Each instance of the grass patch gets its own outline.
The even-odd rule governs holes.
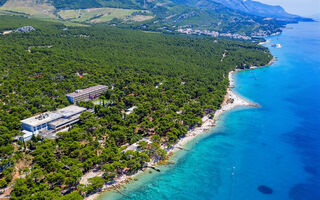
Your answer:
[[[56,13],[57,11],[53,5],[46,3],[42,1],[26,0],[8,0],[4,5],[0,7],[0,15],[23,16],[49,21],[57,22],[59,21],[68,26],[86,26],[80,23],[101,23],[110,21],[115,18],[124,20],[124,22],[129,21],[134,21],[139,22],[149,20],[153,18],[153,16],[134,15],[132,14],[141,10],[130,9],[110,8],[107,7],[103,8],[98,8],[65,10],[61,10]]]
[[[65,26],[74,27],[86,27],[91,26],[87,24],[83,24],[69,21],[55,19],[53,18],[48,18],[44,19],[45,18],[41,19],[42,21],[55,22],[61,23],[65,25]]]
[[[97,23],[106,22],[111,20],[115,18],[124,18],[129,16],[133,13],[138,11],[139,10],[129,9],[108,8],[92,8],[90,9],[67,10],[62,10],[58,12],[58,14],[62,19],[77,22],[84,22]]]
[[[46,3],[42,3],[31,0],[8,0],[4,5],[0,7],[0,10],[17,12],[20,13],[24,13],[32,16],[36,16],[39,18],[44,18],[53,17],[54,19],[55,15],[53,13],[55,10],[54,6],[51,5]]]
[[[98,98],[93,100],[92,99],[92,103],[95,105],[103,105],[103,102],[106,106],[109,102],[110,101],[103,99]]]
[[[133,16],[129,19],[136,22],[140,22],[150,20],[154,18],[154,16],[148,15],[137,15]]]

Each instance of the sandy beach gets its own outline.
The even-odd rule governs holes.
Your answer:
[[[267,40],[264,42],[260,42],[259,45],[263,45],[269,43],[270,41],[271,40]]]
[[[210,120],[209,115],[203,117],[202,120],[203,124],[199,127],[196,128],[192,130],[174,146],[176,147],[168,152],[175,151],[187,143],[192,140],[196,137],[203,134],[208,133],[208,131],[214,127],[219,118],[224,112],[229,111],[235,108],[240,107],[258,107],[259,105],[248,100],[242,97],[232,90],[233,87],[234,89],[234,83],[233,74],[237,71],[230,71],[228,77],[229,75],[229,86],[223,102],[221,105],[221,108],[216,111],[213,118],[211,119]]]
[[[233,75],[236,71],[232,71],[228,74],[229,82],[229,86],[223,102],[220,109],[215,112],[214,117],[210,119],[209,115],[202,117],[202,126],[195,128],[187,133],[185,137],[179,140],[177,144],[176,144],[171,148],[167,150],[167,154],[173,153],[182,149],[184,145],[191,141],[196,137],[207,133],[214,127],[219,118],[223,113],[231,110],[238,107],[258,107],[259,105],[248,100],[242,97],[233,91],[234,86],[234,82]],[[121,184],[126,182],[143,171],[139,171],[139,172],[133,175],[129,176],[125,175],[118,177],[116,183],[109,185],[104,185],[102,191],[91,195],[85,198],[85,200],[93,200],[98,198],[100,194],[107,190],[115,187]],[[93,172],[93,169],[86,174],[82,178],[80,182],[87,183],[87,179],[96,176],[100,176],[103,174],[99,171]],[[157,164],[152,161],[148,163],[148,166],[153,166]]]

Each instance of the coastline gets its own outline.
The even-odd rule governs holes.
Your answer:
[[[215,127],[216,123],[221,115],[226,112],[239,107],[259,107],[259,105],[241,96],[232,90],[233,87],[234,89],[234,80],[233,75],[236,71],[237,72],[241,70],[237,70],[235,71],[231,71],[228,76],[229,78],[229,85],[227,91],[227,92],[221,105],[221,108],[216,111],[213,118],[211,119],[210,120],[209,115],[204,116],[202,119],[203,123],[201,126],[194,129],[187,133],[186,136],[179,140],[172,150],[168,151],[168,153],[174,152],[181,149],[181,147],[198,136],[208,133],[211,129]]]
[[[273,175],[280,176],[280,178],[278,179],[282,180],[281,177],[289,181],[284,182],[282,181],[275,181],[274,183],[272,178],[272,183],[267,183],[273,187],[283,188],[287,189],[285,191],[281,193],[282,190],[278,190],[277,194],[272,194],[277,196],[276,197],[281,199],[282,194],[287,195],[287,191],[291,189],[291,186],[295,186],[295,183],[298,184],[300,183],[299,179],[298,179],[293,176],[296,174],[302,173],[301,174],[301,176],[307,175],[305,176],[308,177],[311,175],[306,171],[303,171],[303,166],[305,165],[299,165],[295,162],[296,160],[287,160],[283,162],[287,163],[281,166],[281,167],[284,173],[280,174],[278,174],[278,168],[275,168],[271,170],[275,170],[276,174]],[[252,174],[250,169],[249,174],[250,175],[251,174],[250,178],[246,179],[248,175],[248,173],[239,173],[239,177],[237,179],[237,180],[241,179],[247,181],[245,180],[249,180],[245,183],[251,186],[251,185],[253,189],[256,188],[257,184],[256,180],[259,178],[259,180],[265,180],[266,176],[268,179],[268,175],[262,174],[261,176],[261,169],[263,172],[263,170],[265,159],[255,160],[256,156],[252,156],[251,159],[246,160],[245,160],[250,166],[250,163],[254,162],[259,163],[259,165],[258,170],[253,171],[256,173]],[[267,70],[267,73],[258,73],[264,71],[263,69],[258,70],[253,72],[258,72],[255,74],[267,74],[263,76],[267,76],[274,79],[275,75],[275,74],[279,74],[278,70],[282,70],[280,68],[283,68],[287,66],[283,64],[283,57],[280,57],[280,63],[276,66],[272,68],[279,68],[274,71],[274,70]],[[187,174],[188,170],[174,170],[174,172],[172,173],[167,173],[171,175],[167,175],[165,171],[164,174],[167,178],[166,177],[167,183],[170,178],[171,177],[175,178],[176,177],[172,175],[178,173],[180,177],[180,181],[178,182],[181,182],[181,180],[189,181],[193,179],[190,179],[184,178],[184,172],[188,178]],[[146,190],[146,194],[154,194],[151,192],[157,192],[157,190],[154,190],[159,188],[159,193],[166,192],[165,187],[156,187],[159,186],[163,186],[159,184],[161,183],[165,183],[166,185],[166,181],[165,181],[161,179],[161,181],[158,185],[154,185],[154,188],[153,188],[149,191],[148,187]],[[233,153],[234,152],[230,158],[230,161],[234,160],[234,158],[238,158],[238,150],[243,148],[234,148],[242,145],[235,145],[227,148],[232,149]],[[133,191],[132,195],[131,194],[132,189],[130,186],[130,188],[122,190],[127,194],[131,195],[130,196],[137,194],[144,193],[144,188],[140,189],[136,192],[137,191]],[[272,148],[274,137],[270,138],[268,136],[265,137],[269,140],[268,146],[271,146],[262,151],[264,153],[272,151]],[[232,184],[233,179],[225,181],[224,186],[220,186],[220,188],[225,189],[229,189],[229,188]],[[183,190],[177,190],[180,191],[184,191],[188,196],[188,189],[192,189],[193,188],[191,187],[184,187],[186,188],[180,187],[188,184],[180,184],[179,187]],[[192,161],[196,161],[193,157],[189,162],[188,164],[183,164],[185,169],[189,169],[192,163]],[[242,181],[240,184],[238,181],[239,190],[237,191],[245,191],[247,188],[245,184],[245,186],[241,185]],[[229,162],[228,165],[231,168],[230,166],[236,166],[237,171],[240,170],[239,163],[235,162],[235,165],[231,165],[234,162]],[[290,156],[291,151],[284,151],[280,153],[283,154],[286,158],[286,155]],[[225,169],[228,166],[223,163],[225,165],[219,166],[217,166],[217,170]],[[287,170],[287,166],[292,166],[292,172],[290,169],[290,173],[292,176],[288,176]],[[176,188],[174,184],[177,182],[174,182],[167,185],[170,186],[174,187],[173,191]],[[201,187],[195,192],[192,190],[192,193],[200,194],[198,193],[201,192]],[[222,138],[227,138],[221,141],[223,142],[218,142],[216,143],[221,143],[225,142],[229,140],[226,136]],[[201,181],[196,180],[198,181],[193,181],[198,184],[195,186],[199,186],[201,185]],[[277,161],[278,158],[273,158],[271,159],[266,159],[269,161]],[[255,145],[255,147],[258,147],[256,151],[260,151],[261,145]],[[139,178],[139,182],[143,182],[140,185],[144,185],[145,180],[143,180]],[[139,187],[138,183],[132,183],[129,185],[133,184],[135,186],[131,186],[134,187]],[[266,101],[261,101],[261,105],[269,105],[264,102]],[[294,182],[289,182],[293,184],[292,185],[288,185],[287,183],[292,180],[296,181]],[[282,73],[286,73],[287,69],[285,69],[279,72]],[[260,118],[255,118],[255,119],[251,121],[251,123],[255,123],[255,121]],[[262,93],[262,94],[263,95],[255,97],[258,99],[261,99],[261,96],[266,95]],[[299,157],[294,154],[295,158],[300,162]],[[306,192],[312,194],[316,194],[316,191],[312,192],[308,191]],[[238,144],[239,144],[239,138],[233,143]],[[194,164],[197,170],[198,169],[199,169],[196,162]],[[225,174],[220,172],[216,175],[227,175]],[[211,139],[206,138],[206,135],[204,135],[204,139],[208,140],[209,141]],[[151,183],[151,184],[155,183],[159,183],[153,180]],[[269,111],[269,113],[274,112],[276,108],[273,110]],[[219,150],[220,153],[226,149],[222,148],[222,150]],[[232,133],[237,131],[237,129],[233,129]],[[249,79],[252,80],[252,76],[249,75]],[[270,94],[274,94],[271,88]],[[223,117],[220,116],[222,122],[223,121],[224,121]],[[250,129],[250,131],[255,129],[260,127],[256,127],[252,129]],[[265,142],[265,138],[259,140]],[[189,143],[190,144],[195,144],[195,142],[194,141]],[[218,179],[215,183],[220,181],[219,177],[216,179]],[[106,199],[109,199],[108,193],[105,194],[107,194]],[[167,194],[171,194],[174,192],[170,191],[172,192],[165,193]],[[248,94],[254,94],[256,93],[248,92]],[[277,78],[281,78],[281,74],[280,76],[276,76]],[[284,125],[286,126],[291,123],[290,122]],[[236,113],[235,116],[239,114],[241,115],[241,113]],[[204,150],[199,151],[203,154]],[[275,129],[272,126],[270,130]],[[201,148],[197,147],[200,149],[203,149],[201,143]],[[209,180],[213,179],[211,175]],[[143,194],[142,197],[148,196]],[[248,78],[248,76],[244,75],[244,77]],[[202,171],[198,170],[197,173],[201,172]],[[264,90],[268,87],[263,87]],[[247,94],[247,89],[244,90]],[[182,153],[185,154],[192,154],[190,153]],[[202,155],[200,154],[196,154],[197,156]],[[312,161],[310,165],[307,166],[312,166]],[[140,177],[145,175],[146,174],[142,174]],[[255,195],[254,194],[252,198],[253,200]],[[232,170],[225,170],[229,172]],[[238,176],[238,173],[236,171],[236,175]],[[275,115],[270,115],[273,116],[277,116],[277,114]],[[310,121],[312,117],[313,116],[310,116]],[[291,42],[289,39],[287,42]],[[287,178],[289,177],[294,177],[294,178]],[[220,198],[223,195],[219,195]],[[152,176],[150,176],[151,178],[150,179],[152,180]],[[248,71],[247,75],[250,73]],[[260,112],[259,110],[255,112]],[[218,124],[218,126],[223,123]],[[246,159],[249,157],[247,155]],[[252,81],[255,82],[259,82],[257,81]],[[276,102],[280,102],[278,101],[273,101]],[[239,126],[234,126],[234,127],[238,127]],[[256,155],[260,155],[258,154],[253,154]],[[177,167],[179,169],[180,167],[181,166]],[[216,174],[213,174],[214,177]],[[292,64],[296,64],[298,63],[294,63]],[[284,96],[286,95],[282,95],[280,96]],[[210,134],[212,133],[208,133],[208,135]],[[199,138],[195,139],[195,140],[199,140],[197,139]],[[208,148],[204,149],[208,150]],[[211,162],[207,162],[205,163],[209,163]],[[227,191],[229,190],[225,190],[223,191]],[[278,56],[281,56],[281,52],[280,55]],[[229,116],[228,119],[226,120],[229,120]],[[233,125],[231,129],[230,127],[231,130],[233,127]],[[246,168],[244,169],[247,169],[247,165]],[[249,148],[252,149],[252,147]],[[225,158],[222,159],[225,160]],[[290,66],[292,65],[287,65]],[[300,73],[302,72],[301,70]],[[259,76],[258,77],[260,80]],[[226,132],[221,132],[224,133]],[[211,154],[210,150],[209,151]],[[264,155],[266,154],[261,154]],[[233,169],[232,172],[233,174]],[[247,172],[249,171],[244,171]]]
[[[273,63],[277,61],[277,57],[272,57],[272,58],[267,65],[263,66],[252,66],[248,69],[241,69],[241,71],[244,70],[248,70],[255,69],[263,67],[267,67],[273,65]],[[230,81],[230,76],[229,79]]]
[[[171,156],[176,152],[182,149],[186,144],[194,139],[194,138],[207,133],[213,128],[215,127],[216,123],[221,115],[226,112],[239,107],[259,107],[259,105],[241,96],[235,92],[233,90],[235,83],[233,76],[233,74],[241,70],[235,70],[230,72],[229,72],[228,76],[229,80],[229,85],[225,96],[220,108],[214,113],[214,117],[210,119],[209,115],[204,116],[202,119],[202,125],[191,130],[182,138],[171,148],[167,150],[167,155]],[[117,189],[119,187],[123,184],[127,183],[139,174],[143,172],[143,170],[141,170],[136,173],[132,175],[128,176],[129,175],[123,175],[117,178],[116,183],[108,185],[104,185],[101,191],[88,196],[83,200],[94,200],[98,199],[100,195],[109,190]],[[87,179],[95,176],[102,176],[103,173],[100,171],[90,170],[87,174],[83,176],[80,182],[85,183]],[[158,164],[152,161],[146,164],[149,166],[155,166]],[[268,64],[267,66],[271,65],[275,61],[274,57]],[[257,67],[253,67],[249,69],[253,69]]]

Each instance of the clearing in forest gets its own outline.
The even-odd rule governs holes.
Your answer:
[[[55,7],[50,4],[42,2],[43,1],[29,0],[8,0],[4,5],[0,7],[0,10],[7,11],[12,11],[20,13],[24,13],[33,16],[41,18],[55,18],[54,11],[55,11]]]
[[[87,9],[67,10],[62,10],[58,12],[59,15],[62,19],[66,20],[70,20],[76,22],[83,22],[98,23],[110,21],[115,18],[122,19],[127,19],[132,17],[131,15],[135,12],[139,11],[140,10],[129,9],[109,8],[104,7],[106,8],[93,8]],[[144,20],[151,18],[149,16],[145,16],[148,17]]]

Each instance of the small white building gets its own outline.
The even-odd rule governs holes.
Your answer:
[[[128,115],[132,113],[135,108],[136,110],[137,106],[134,106],[126,110],[125,114]]]
[[[34,133],[25,130],[21,131],[25,134],[24,135],[19,137],[19,139],[23,141],[27,141],[31,139],[33,135],[37,136],[35,135],[37,134],[32,134]]]

